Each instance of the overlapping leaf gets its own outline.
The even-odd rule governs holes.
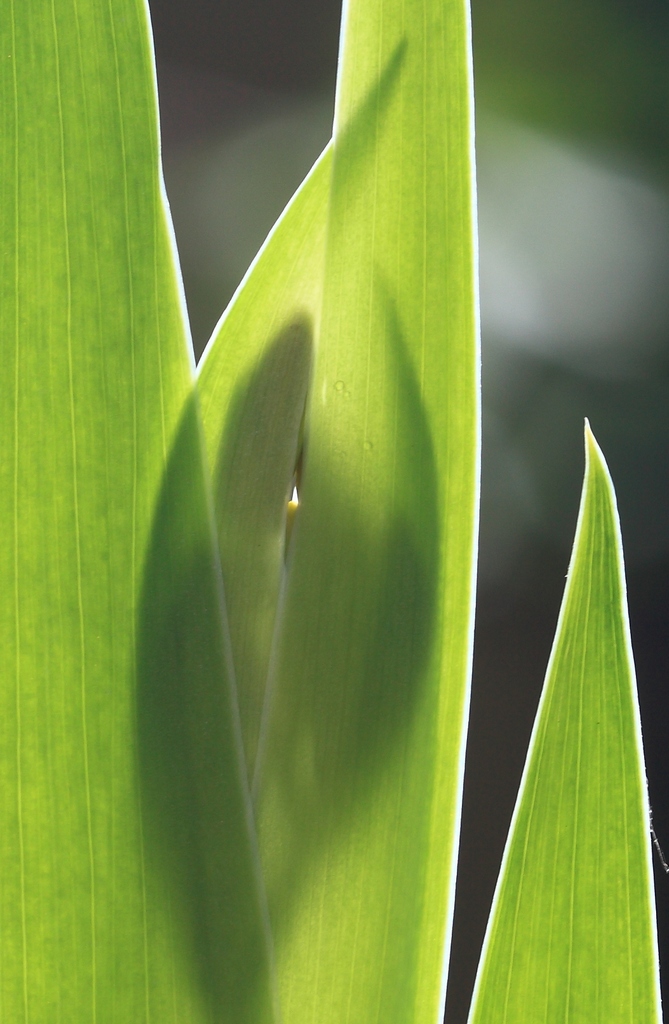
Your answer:
[[[355,0],[347,6],[329,197],[318,169],[268,245],[237,300],[238,308],[269,267],[285,267],[285,291],[266,299],[251,291],[267,321],[251,323],[248,303],[236,320],[232,309],[210,348],[202,375],[205,425],[214,474],[224,571],[234,573],[228,596],[238,676],[249,680],[247,734],[283,1012],[292,1022],[437,1020],[441,1010],[460,799],[463,736],[471,653],[472,568],[477,509],[478,393],[473,234],[469,43],[465,6],[433,0],[371,4]],[[316,252],[320,242],[303,240],[312,216],[317,236],[328,204],[321,301],[312,276],[321,256],[306,267],[310,299],[293,298],[290,271],[301,252]],[[251,543],[251,523],[262,517],[271,558],[245,581],[237,545]],[[265,495],[247,460],[260,438],[271,438],[277,469]],[[286,507],[295,472],[299,478],[299,504],[281,578]],[[249,656],[253,633],[262,637],[262,664]],[[224,423],[213,394],[233,396]],[[312,324],[315,342],[312,372],[308,370]],[[273,448],[285,416],[283,448]],[[303,383],[310,380],[302,429]],[[310,202],[322,203],[318,216],[306,212]],[[252,363],[237,355],[252,344]]]

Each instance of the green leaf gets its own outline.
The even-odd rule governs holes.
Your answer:
[[[354,0],[347,5],[329,197],[318,168],[279,225],[210,348],[200,379],[236,665],[246,726],[283,1014],[291,1021],[436,1021],[441,1014],[460,808],[464,726],[468,705],[478,474],[478,361],[474,263],[469,32],[465,5],[423,0],[380,5]],[[271,553],[245,581],[240,550],[250,544],[259,518]],[[319,298],[320,255],[291,273],[301,252],[316,253],[328,204],[322,303]],[[287,503],[302,444],[299,503],[286,549]],[[267,444],[277,471],[258,473],[251,455]],[[286,284],[271,293],[267,268],[283,268]],[[292,323],[303,340],[296,344],[284,330]],[[302,273],[309,298],[295,296]],[[300,430],[305,379],[308,384],[304,425]]]
[[[573,552],[553,649],[488,927],[470,1018],[472,1024],[563,1021],[586,1024],[654,1024],[661,1020],[654,904],[651,885],[649,818],[635,678],[629,631],[621,541],[614,491],[604,459],[586,423],[586,472]]]
[[[0,317],[4,356],[0,368],[0,582],[0,646],[3,652],[0,715],[0,1017],[11,1022],[262,1021],[272,1017],[267,944],[233,694],[222,625],[219,578],[192,385],[192,364],[159,168],[155,84],[146,10],[141,0],[7,0],[0,23]]]

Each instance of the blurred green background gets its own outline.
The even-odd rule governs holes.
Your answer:
[[[669,4],[660,0],[474,0],[473,21],[480,210],[484,436],[481,556],[474,684],[452,964],[446,1018],[449,1024],[464,1024],[485,924],[554,630],[576,517],[583,466],[582,427],[586,414],[607,456],[618,493],[627,558],[630,606],[655,830],[666,853],[669,847],[669,184]],[[273,222],[330,135],[341,0],[150,0],[156,40],[166,179],[181,257],[196,352],[200,351]],[[666,987],[669,978],[669,881],[656,860],[659,924]]]

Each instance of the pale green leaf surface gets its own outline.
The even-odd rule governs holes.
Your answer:
[[[232,686],[227,669],[219,585],[182,305],[159,170],[155,88],[146,7],[138,0],[6,0],[0,26],[0,316],[4,355],[0,368],[0,645],[3,655],[0,695],[0,1019],[14,1024],[269,1021],[272,1016],[267,947]]]
[[[466,5],[438,0],[351,1],[346,7],[329,204],[322,306],[305,425],[304,465],[273,654],[254,788],[261,851],[270,907],[282,1011],[291,1024],[428,1022],[440,1019],[452,905],[453,865],[459,822],[464,726],[468,704],[474,547],[478,490],[478,361],[474,263],[469,42]]]
[[[649,820],[635,679],[629,632],[621,542],[613,487],[601,452],[586,425],[586,471],[576,536],[558,627],[486,937],[470,1018],[472,1024],[497,1024],[565,1022],[569,1024],[656,1024],[661,1020],[654,906],[651,885]]]
[[[297,473],[307,390],[312,370],[314,339],[320,314],[325,234],[332,152],[327,148],[277,223],[213,335],[198,368],[198,384],[209,463],[212,471],[216,514],[231,641],[238,688],[241,720],[249,777],[253,776],[277,607],[284,572],[288,502]]]

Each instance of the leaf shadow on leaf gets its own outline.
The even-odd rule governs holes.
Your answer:
[[[311,442],[307,423],[303,491],[287,578],[284,616],[279,625],[276,674],[270,688],[264,732],[267,746],[259,754],[258,817],[273,932],[278,944],[290,929],[301,892],[308,893],[307,877],[351,837],[368,815],[378,815],[377,796],[387,779],[403,773],[406,746],[432,684],[439,566],[439,523],[436,466],[429,424],[392,295],[376,276],[374,358],[383,361],[390,382],[386,409],[388,430],[365,456],[371,464],[381,459],[389,476],[378,492],[382,508],[359,502],[343,480],[342,453],[325,446],[320,452]],[[422,879],[402,861],[395,881],[420,902]],[[426,825],[431,792],[417,792],[409,815],[420,829]],[[395,841],[391,826],[387,843]],[[363,449],[363,436],[354,440]]]
[[[257,869],[251,845],[249,808],[235,705],[224,645],[222,593],[216,567],[202,467],[200,430],[195,397],[188,403],[167,462],[146,559],[138,621],[137,652],[137,736],[140,791],[147,856],[147,875],[160,879],[159,890],[170,905],[177,960],[185,961],[198,989],[209,1021],[259,1021],[272,1016],[258,1003],[267,1002],[267,938],[261,922]]]
[[[226,417],[213,476],[218,533],[248,775],[252,779],[277,608],[284,566],[287,506],[298,463],[305,406],[313,359],[313,325],[308,314],[298,312],[267,342],[257,363],[236,386]]]
[[[393,100],[396,96],[408,48],[408,40],[403,36],[394,47],[376,80],[354,109],[347,122],[337,131],[334,152],[334,160],[346,164],[348,180],[355,180],[359,173],[361,164],[373,165],[378,133],[387,122]],[[338,179],[333,175],[333,185]]]

